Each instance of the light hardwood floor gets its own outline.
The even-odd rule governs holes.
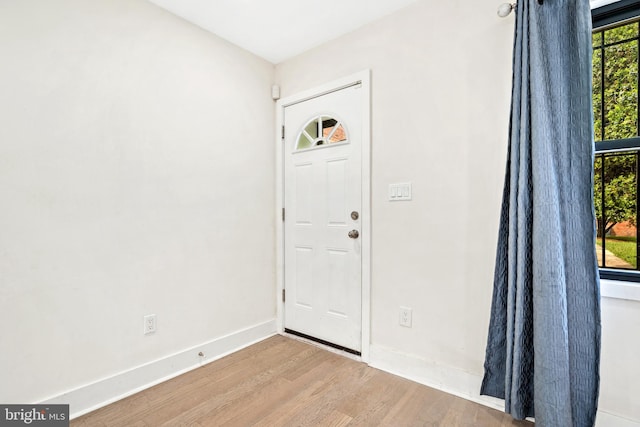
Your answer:
[[[356,361],[286,337],[275,336],[233,354],[72,421],[71,427],[125,426],[130,427],[184,426],[390,426],[398,427],[413,426],[471,427],[494,426],[533,426],[533,423],[512,421],[511,417],[503,413],[378,370]]]

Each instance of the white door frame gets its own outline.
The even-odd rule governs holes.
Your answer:
[[[362,335],[361,358],[363,362],[369,363],[370,345],[371,278],[371,131],[370,70],[365,70],[360,72],[299,93],[279,100],[276,104],[276,198],[276,241],[277,249],[276,253],[277,307],[277,330],[281,335],[284,331],[284,305],[282,299],[282,292],[284,288],[284,228],[282,218],[282,212],[284,205],[284,152],[282,131],[284,123],[284,107],[348,87],[360,82],[362,94],[362,169],[361,244],[362,276],[362,296],[361,300],[362,308]]]

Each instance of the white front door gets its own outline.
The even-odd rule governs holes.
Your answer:
[[[301,334],[357,352],[361,352],[362,274],[361,247],[360,243],[362,195],[362,97],[360,85],[356,85],[285,107],[284,112],[285,135],[284,146],[284,188],[285,220],[284,227],[285,285],[284,324],[287,331]]]

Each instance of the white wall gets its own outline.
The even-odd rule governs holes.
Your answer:
[[[0,311],[0,402],[36,402],[275,318],[273,104],[270,95],[274,66],[142,0],[21,0],[0,2]],[[142,336],[143,315],[157,313],[157,334]]]
[[[605,411],[633,420],[640,425],[640,365],[639,361],[640,349],[640,340],[637,335],[640,330],[640,301],[635,301],[607,298],[602,298],[602,340],[601,373],[600,408]]]
[[[25,0],[0,2],[0,276],[0,402],[37,402],[273,319],[275,311],[273,211],[273,105],[268,91],[274,77],[271,65],[141,0]],[[513,18],[497,19],[495,1],[433,3],[425,1],[277,66],[276,77],[285,96],[367,68],[373,69],[373,290],[372,343],[377,355],[388,356],[391,370],[403,371],[397,360],[408,360],[408,371],[441,366],[442,387],[458,393],[457,384],[470,379],[470,391],[482,374],[508,123]],[[640,302],[603,299],[602,410],[640,421],[640,366],[636,362],[640,341],[624,337],[640,327]],[[414,201],[406,203],[386,202],[387,184],[412,180]],[[159,331],[154,335],[142,336],[142,315],[157,313]],[[398,306],[414,308],[413,329],[398,327]]]
[[[499,19],[496,15],[497,4],[494,0],[439,2],[424,0],[377,22],[276,66],[276,77],[284,97],[369,67],[372,71],[372,219],[373,223],[372,314],[372,364],[423,381],[476,400],[482,374],[489,316],[498,222],[505,165],[510,97],[513,18]],[[640,353],[640,340],[624,341],[624,333],[636,331],[640,317],[640,303],[617,300],[603,300],[603,356],[601,409],[640,421],[640,408],[636,398],[640,393],[640,365],[634,361]],[[387,202],[388,183],[412,181],[413,202]],[[409,329],[398,326],[399,306],[413,307],[413,327]]]

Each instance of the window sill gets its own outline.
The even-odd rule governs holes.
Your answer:
[[[640,283],[629,282],[617,280],[605,279],[600,279],[600,289],[602,297],[636,301],[640,301]]]

